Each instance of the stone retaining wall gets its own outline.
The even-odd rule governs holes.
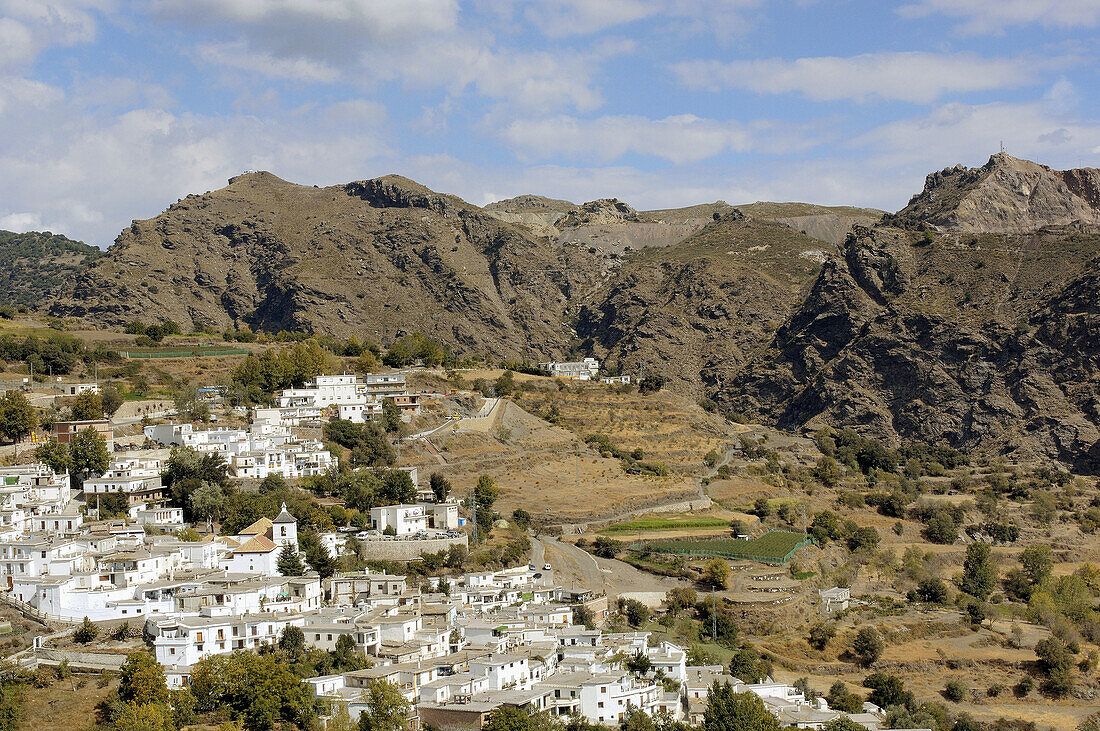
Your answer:
[[[416,540],[401,540],[361,539],[360,542],[363,547],[363,557],[368,560],[411,561],[425,554],[448,550],[452,545],[459,545],[468,548],[468,538],[466,534],[453,538],[443,538]]]

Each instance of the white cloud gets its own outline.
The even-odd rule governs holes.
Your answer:
[[[39,107],[0,116],[0,169],[6,170],[0,184],[4,220],[20,228],[49,225],[51,229],[98,244],[108,243],[132,218],[153,216],[179,197],[224,186],[226,179],[246,169],[266,169],[294,182],[328,184],[375,175],[379,161],[392,159],[393,153],[377,129],[386,111],[371,101],[354,101],[304,109],[260,118],[243,114],[220,116],[173,112],[153,105],[130,109],[125,106],[147,98],[144,94],[116,96],[123,108],[86,109],[86,94],[78,91],[62,97],[54,97]]]
[[[96,14],[108,11],[114,7],[114,0],[0,0],[0,68],[9,65],[31,65],[43,49],[56,45],[69,45],[94,40],[97,28]]]
[[[629,23],[653,15],[660,10],[660,5],[652,0],[603,0],[596,2],[589,0],[538,0],[525,5],[524,18],[545,35],[555,37],[590,34],[615,26]]]
[[[725,63],[714,61],[691,61],[674,64],[673,69],[680,81],[689,87],[707,89],[738,88],[762,94],[799,93],[811,99],[821,101],[848,99],[856,100],[885,99],[927,104],[947,94],[1019,87],[1036,81],[1037,72],[1058,63],[1025,58],[984,58],[972,53],[939,54],[924,52],[868,53],[851,57],[825,57],[803,58],[789,61],[780,59],[750,60]]]
[[[1100,24],[1100,4],[1095,0],[917,0],[899,8],[897,13],[908,18],[919,18],[940,14],[959,20],[958,31],[967,34],[998,33],[1011,26],[1032,25],[1067,28],[1090,27]]]
[[[328,63],[304,57],[281,58],[262,52],[250,52],[243,43],[228,43],[200,44],[196,49],[197,57],[212,65],[231,68],[268,77],[290,79],[296,81],[330,83],[336,80],[339,72]]]
[[[699,161],[729,152],[786,152],[805,148],[811,145],[804,131],[792,125],[763,120],[747,123],[706,119],[691,115],[678,115],[660,119],[649,119],[641,116],[623,115],[584,119],[566,116],[529,120],[517,120],[503,127],[499,134],[523,159],[539,160],[562,156],[611,161],[631,153],[660,158],[678,164]]]
[[[1066,94],[1065,83],[1060,83],[1046,98],[1034,102],[973,105],[954,103],[942,105],[926,115],[884,124],[852,140],[850,146],[870,151],[869,164],[882,168],[918,166],[928,172],[956,162],[981,163],[1004,142],[1011,155],[1062,168],[1100,165],[1094,148],[1100,145],[1100,123],[1073,115],[1060,101],[1060,95]]]

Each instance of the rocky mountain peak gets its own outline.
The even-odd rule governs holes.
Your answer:
[[[945,231],[1004,233],[1023,233],[1051,225],[1061,225],[1078,222],[1088,225],[1100,225],[1100,170],[1089,168],[1059,171],[1031,161],[1019,159],[1002,152],[992,155],[984,167],[968,168],[961,164],[928,174],[922,192],[914,196],[900,212],[883,220],[887,223],[908,228],[922,228],[926,226]]]
[[[587,202],[565,214],[554,224],[558,229],[562,229],[586,225],[631,222],[641,222],[647,219],[631,206],[616,198],[610,198]]]

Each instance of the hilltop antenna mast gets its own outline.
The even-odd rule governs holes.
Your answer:
[[[1001,140],[1000,143],[1000,153],[1004,154],[1005,152],[1006,154],[1006,148],[1003,140]]]

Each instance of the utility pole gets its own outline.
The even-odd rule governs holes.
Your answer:
[[[713,586],[711,591],[712,601],[712,609],[711,613],[712,617],[712,641],[716,641],[717,637],[716,626],[716,605],[715,592]]]
[[[580,440],[578,436],[576,443],[575,464],[575,488],[577,492],[576,494],[579,496],[579,466],[580,444]]]
[[[478,527],[477,523],[476,488],[471,493],[472,510],[471,510],[473,525],[473,538],[475,545],[477,542],[477,535]]]

